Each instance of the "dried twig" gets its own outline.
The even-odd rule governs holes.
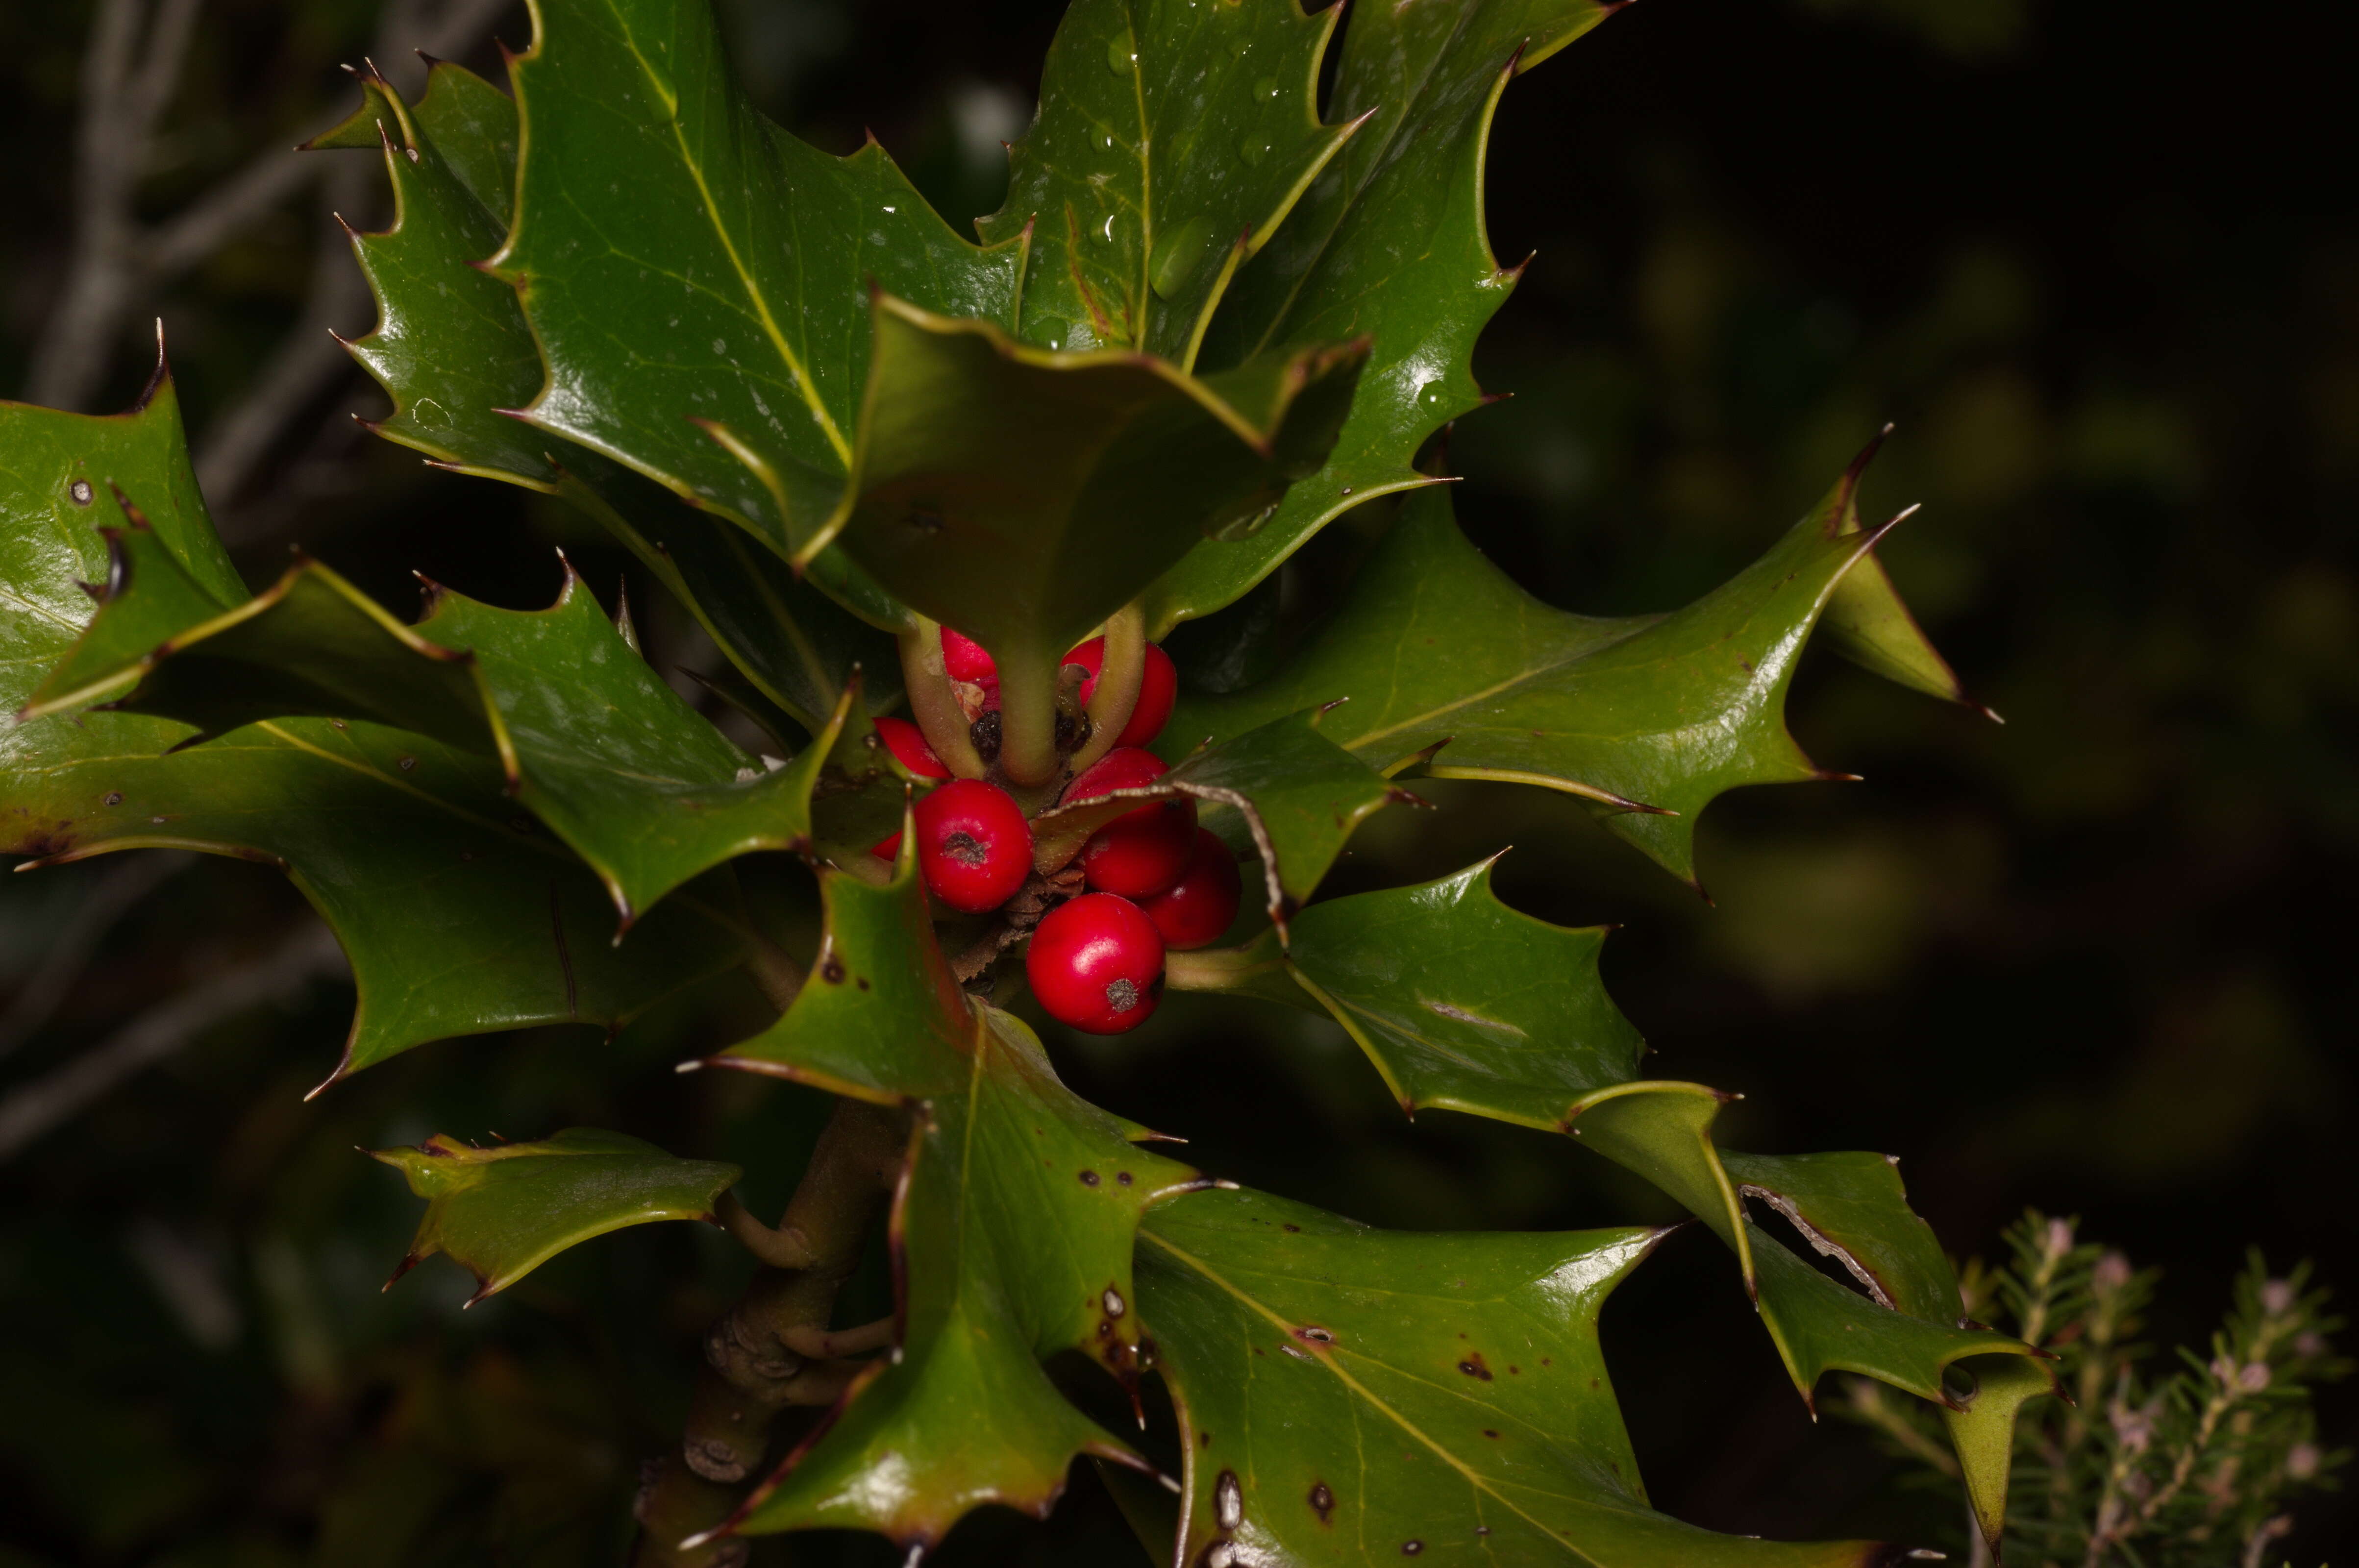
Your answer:
[[[97,879],[46,950],[34,961],[33,973],[0,1017],[0,1058],[10,1054],[46,1024],[83,972],[103,937],[127,911],[161,883],[194,862],[194,855],[179,850],[125,856]]]
[[[5,1161],[109,1092],[136,1073],[175,1054],[213,1024],[262,1003],[288,1000],[313,979],[343,972],[342,951],[324,925],[309,924],[260,958],[223,971],[147,1010],[102,1043],[0,1100],[0,1161]]]
[[[136,212],[139,184],[151,158],[157,126],[177,91],[202,0],[101,0],[82,63],[76,151],[76,211],[62,288],[36,346],[27,387],[28,400],[57,407],[83,408],[101,387],[128,323],[147,314],[158,294],[314,181],[329,178],[341,160],[310,159],[288,148],[264,152],[161,222],[143,225]],[[438,56],[462,55],[477,43],[515,0],[388,0],[374,38],[372,54],[393,59],[412,48]],[[284,428],[326,384],[320,356],[307,355],[266,378],[241,417],[223,422],[226,470],[242,476],[273,443],[265,436]],[[331,229],[324,243],[351,273],[342,237]],[[314,309],[296,330],[317,338]]]

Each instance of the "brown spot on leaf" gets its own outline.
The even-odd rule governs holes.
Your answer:
[[[110,806],[118,806],[123,802],[124,797],[120,792],[110,792],[104,797],[104,804]]]
[[[1322,1525],[1330,1524],[1335,1500],[1332,1489],[1322,1481],[1314,1481],[1308,1495],[1309,1503]]]
[[[1457,1369],[1463,1374],[1485,1381],[1493,1380],[1493,1375],[1480,1352],[1473,1351],[1457,1364]]]
[[[1093,1170],[1084,1169],[1078,1173],[1078,1178],[1085,1186],[1095,1187],[1101,1184],[1102,1177]]]

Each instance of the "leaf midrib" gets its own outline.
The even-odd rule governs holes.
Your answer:
[[[1354,1378],[1332,1354],[1314,1357],[1367,1406],[1380,1412],[1462,1476],[1478,1497],[1487,1497],[1538,1531],[1542,1538],[1596,1567],[1595,1560],[1563,1540],[1553,1528],[1534,1517],[1497,1489],[1490,1482]],[[1256,1314],[1290,1336],[1295,1325],[1213,1270],[1207,1262],[1155,1232],[1142,1228],[1139,1235],[1186,1264]]]
[[[1409,120],[1411,108],[1421,101],[1443,60],[1463,33],[1478,6],[1465,5],[1450,37],[1433,54],[1413,90],[1404,96],[1400,111],[1370,164],[1371,176],[1352,189],[1308,261],[1288,289],[1285,299],[1246,359],[1267,350],[1283,324],[1291,318],[1296,303],[1349,217],[1382,169],[1387,167],[1389,155]]]
[[[787,368],[813,418],[847,471],[852,464],[852,448],[818,395],[815,384],[789,343],[740,254],[722,216],[702,168],[690,149],[681,126],[679,110],[679,99],[639,48],[637,38],[613,1],[608,0],[607,9],[648,85],[665,105],[668,122],[682,164],[690,175],[712,229],[766,334]],[[756,129],[766,136],[773,132],[766,123],[759,123]]]

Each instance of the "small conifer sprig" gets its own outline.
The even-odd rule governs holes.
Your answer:
[[[2328,1292],[2310,1287],[2308,1263],[2278,1276],[2255,1249],[2234,1286],[2233,1303],[2204,1355],[2182,1346],[2169,1358],[2137,1338],[2160,1271],[2136,1269],[2120,1250],[2078,1239],[2078,1222],[2031,1212],[2005,1234],[2010,1260],[1994,1269],[1974,1260],[1961,1271],[1967,1312],[2056,1355],[2070,1401],[2038,1401],[2018,1422],[2009,1508],[2010,1563],[2046,1568],[2270,1568],[2296,1527],[2295,1507],[2304,1495],[2332,1488],[2350,1454],[2320,1446],[2311,1391],[2350,1369],[2332,1341],[2343,1320],[2327,1314]],[[1959,1470],[1930,1410],[1854,1378],[1839,1410],[1879,1432],[1918,1477],[1952,1485]],[[1969,1561],[1986,1567],[1991,1558],[1976,1539]]]

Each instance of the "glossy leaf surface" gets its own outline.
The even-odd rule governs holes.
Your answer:
[[[57,675],[36,706],[50,708],[142,677],[117,708],[187,722],[209,738],[256,721],[303,717],[366,721],[417,732],[496,761],[517,797],[598,871],[626,926],[672,889],[742,853],[808,848],[813,837],[811,798],[848,712],[848,701],[792,765],[769,766],[739,751],[649,669],[569,568],[557,602],[538,613],[503,610],[433,587],[427,619],[408,629],[323,567],[303,561],[266,591],[234,607],[208,606],[152,535],[134,530],[115,539],[117,589]],[[836,794],[880,783],[897,797],[883,752],[853,754],[862,774],[827,778]],[[168,615],[203,610],[204,620],[173,628]]]
[[[1872,553],[1845,574],[1825,609],[1822,629],[1828,646],[1863,667],[1903,686],[1943,699],[1973,706],[1954,673],[1914,620],[1881,562]],[[1823,529],[1837,535],[1853,535],[1862,530],[1856,499],[1861,478],[1889,430],[1889,427],[1859,454],[1814,513]]]
[[[1375,496],[1427,482],[1411,466],[1421,445],[1445,424],[1482,404],[1469,363],[1477,335],[1511,292],[1521,269],[1499,267],[1484,231],[1483,167],[1491,117],[1507,81],[1578,38],[1614,8],[1591,0],[1467,0],[1467,4],[1371,5],[1354,13],[1346,29],[1330,114],[1365,123],[1323,171],[1264,251],[1241,269],[1206,338],[1205,363],[1230,364],[1278,346],[1370,336],[1375,346],[1348,423],[1322,470],[1293,489],[1266,527],[1241,543],[1202,545],[1158,585],[1147,604],[1150,633],[1233,603],[1335,515]]]
[[[506,412],[531,400],[544,383],[542,362],[514,287],[473,265],[496,250],[506,235],[506,202],[492,207],[475,183],[514,169],[515,110],[505,95],[454,66],[437,64],[426,96],[412,112],[382,80],[364,76],[364,103],[350,125],[365,131],[374,148],[382,135],[397,218],[386,232],[354,235],[354,252],[380,307],[380,324],[351,349],[394,400],[395,413],[374,428],[456,470],[560,493],[604,524],[696,615],[741,670],[813,734],[826,721],[855,667],[863,672],[869,704],[880,710],[897,694],[899,674],[891,642],[799,579],[778,554],[721,516],[686,506],[668,491],[570,441],[524,425]],[[847,563],[828,556],[819,576],[842,586]],[[342,127],[315,146],[353,145]]]
[[[1303,706],[1350,697],[1324,724],[1328,736],[1382,772],[1436,747],[1431,773],[1536,784],[1577,795],[1614,830],[1681,877],[1692,881],[1694,818],[1719,794],[1742,784],[1798,782],[1820,776],[1785,730],[1782,701],[1806,637],[1837,580],[1865,551],[1868,535],[1829,536],[1817,517],[1805,518],[1754,566],[1687,608],[1662,616],[1596,619],[1553,609],[1527,595],[1474,550],[1453,524],[1446,494],[1438,490],[1408,500],[1392,534],[1363,569],[1346,605],[1275,678],[1234,696],[1183,701],[1170,726],[1176,734],[1231,735]]]
[[[1596,1338],[1598,1310],[1662,1233],[1640,1230],[1516,1235],[1386,1233],[1259,1193],[1226,1192],[1193,1196],[1150,1215],[1142,1235],[1139,1274],[1162,1368],[1180,1408],[1187,1468],[1180,1561],[1303,1565],[1377,1563],[1409,1557],[1510,1564],[1614,1563],[1617,1568],[1795,1568],[1892,1563],[1899,1554],[1865,1542],[1791,1545],[1716,1535],[1649,1509]]]
[[[799,549],[833,513],[847,467],[870,346],[868,299],[872,286],[947,316],[988,319],[1011,329],[1026,248],[1020,242],[984,251],[950,230],[874,141],[841,159],[798,141],[755,112],[732,77],[710,9],[696,0],[540,0],[533,48],[511,68],[526,133],[515,224],[496,265],[519,289],[549,374],[527,415],[535,425],[619,460],[694,502],[732,514],[783,552]]]
[[[420,1145],[372,1152],[372,1157],[400,1171],[414,1194],[428,1200],[427,1211],[395,1278],[435,1253],[445,1253],[476,1277],[479,1288],[470,1304],[507,1287],[560,1250],[614,1229],[663,1220],[711,1220],[720,1196],[743,1174],[737,1165],[678,1159],[643,1140],[600,1130],[575,1127],[539,1141],[478,1147],[439,1134]]]
[[[1726,1169],[1746,1196],[1762,1198],[1785,1216],[1822,1255],[1836,1258],[1880,1303],[1933,1322],[1956,1322],[1962,1302],[1956,1276],[1930,1227],[1909,1208],[1895,1162],[1873,1152],[1832,1152],[1787,1156],[1763,1156],[1726,1151],[1722,1157]]]
[[[1043,66],[1040,108],[1027,135],[1011,148],[1009,196],[999,212],[977,224],[986,239],[1010,243],[1031,232],[1021,323],[1026,341],[1051,348],[1135,347],[1188,366],[1212,307],[1239,261],[1265,243],[1306,185],[1351,135],[1351,124],[1321,125],[1317,111],[1318,73],[1338,12],[1308,16],[1291,0],[1197,5],[1191,0],[1078,0],[1066,13]]]
[[[1495,899],[1485,862],[1433,883],[1327,901],[1295,914],[1286,944],[1272,931],[1240,950],[1173,957],[1171,984],[1320,1002],[1355,1038],[1407,1111],[1435,1106],[1563,1132],[1647,1179],[1699,1217],[1732,1248],[1774,1343],[1805,1400],[1826,1370],[1847,1367],[1949,1406],[1942,1373],[1968,1357],[1995,1363],[2026,1348],[2004,1337],[1960,1329],[1956,1277],[1928,1226],[1910,1210],[1893,1164],[1872,1152],[1757,1156],[1719,1151],[1712,1129],[1726,1096],[1700,1084],[1638,1078],[1643,1042],[1605,994],[1595,970],[1603,931],[1560,928],[1517,914]],[[1758,1197],[1782,1212],[1812,1244],[1850,1269],[1874,1301],[1829,1280],[1745,1218],[1742,1196]],[[1979,1420],[2010,1420],[1993,1399]]]
[[[90,711],[44,717],[0,729],[0,841],[12,853],[56,860],[148,845],[188,848],[281,866],[333,928],[352,964],[359,999],[340,1075],[433,1039],[560,1021],[614,1028],[669,992],[737,962],[741,937],[733,906],[698,893],[677,900],[614,948],[611,905],[592,871],[508,800],[497,762],[422,737],[370,724],[309,719],[255,724],[190,751],[166,753],[194,732],[179,722],[137,714]],[[107,522],[168,559],[185,594],[218,605],[246,597],[213,534],[190,473],[172,384],[161,377],[139,408],[99,418],[0,404],[0,701],[12,715],[79,639],[94,609],[81,583],[106,583],[111,561],[98,525]],[[116,486],[137,503],[149,529],[136,530],[109,494]]]
[[[1521,914],[1500,903],[1491,889],[1491,860],[1432,883],[1327,901],[1302,911],[1291,923],[1288,960],[1369,1055],[1405,1109],[1438,1106],[1557,1131],[1595,1091],[1636,1078],[1644,1042],[1606,994],[1596,971],[1605,929],[1560,927]]]
[[[822,1433],[756,1492],[735,1523],[748,1533],[834,1526],[881,1530],[906,1547],[930,1546],[967,1510],[991,1501],[1043,1514],[1061,1491],[1070,1463],[1082,1453],[1135,1464],[1131,1451],[1071,1406],[1041,1370],[1040,1359],[1069,1349],[1097,1360],[1127,1382],[1136,1377],[1140,1330],[1130,1253],[1140,1215],[1159,1199],[1204,1184],[1197,1173],[1133,1147],[1126,1126],[1075,1097],[1059,1082],[1030,1030],[1012,1016],[966,1001],[935,941],[913,855],[905,855],[892,884],[879,887],[832,870],[821,871],[827,932],[803,991],[774,1027],[714,1059],[716,1064],[785,1076],[878,1103],[910,1106],[914,1120],[908,1168],[894,1204],[890,1231],[900,1284],[898,1354],[866,1369]]]
[[[1360,347],[1312,348],[1197,382],[1160,361],[1127,353],[1058,354],[1024,346],[987,323],[949,320],[880,296],[875,309],[876,345],[840,532],[822,533],[904,603],[980,641],[996,657],[1005,703],[1048,704],[1062,654],[1133,598],[1200,538],[1259,516],[1326,451],[1351,400]]]

